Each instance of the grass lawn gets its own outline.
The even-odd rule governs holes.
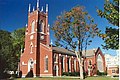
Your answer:
[[[46,78],[48,77],[43,77],[41,78],[24,78],[14,79],[17,80],[81,80],[77,77],[52,77]],[[102,77],[88,77],[85,79],[83,80],[119,80],[118,76],[117,78],[105,77],[106,76]]]

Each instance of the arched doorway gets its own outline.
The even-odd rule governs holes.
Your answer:
[[[99,54],[97,57],[97,68],[99,71],[100,72],[104,72],[103,60],[101,55]]]
[[[55,65],[54,68],[54,76],[58,76],[58,65]]]
[[[32,57],[30,60],[29,58],[28,65],[28,72],[31,72],[29,71],[34,69],[34,63]]]

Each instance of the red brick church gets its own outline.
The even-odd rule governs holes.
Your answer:
[[[25,39],[25,44],[24,53],[21,54],[20,63],[20,71],[22,71],[22,77],[25,77],[31,69],[33,72],[34,77],[39,76],[62,76],[62,73],[65,72],[79,72],[79,64],[76,55],[71,51],[63,48],[52,46],[50,43],[50,37],[48,21],[48,5],[46,5],[46,12],[43,11],[43,7],[40,11],[39,6],[39,0],[37,0],[37,5],[36,9],[33,9],[32,13],[29,4],[28,17],[28,25],[26,26]],[[97,70],[104,72],[105,70],[105,60],[104,56],[101,51],[100,48],[95,49],[87,50],[86,55],[85,55],[83,51],[83,56],[85,56],[85,63],[84,68],[85,66],[85,72],[88,72],[88,75],[91,76],[96,74]]]

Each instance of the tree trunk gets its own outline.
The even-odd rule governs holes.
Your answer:
[[[83,76],[84,71],[83,66],[83,61],[81,57],[79,60],[79,65],[80,75],[80,79],[85,79],[84,74]]]
[[[84,63],[83,65],[84,59],[83,61],[82,57],[78,57],[79,54],[76,52],[74,53],[76,54],[79,64],[79,69],[80,75],[80,79],[85,79],[85,75],[83,74],[84,72]]]

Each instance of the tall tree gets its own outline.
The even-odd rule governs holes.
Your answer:
[[[88,45],[90,45],[90,42],[92,42],[92,38],[94,38],[99,32],[99,31],[96,24],[94,24],[94,21],[89,14],[85,11],[83,6],[77,6],[73,8],[70,11],[66,12],[65,12],[59,16],[58,15],[57,19],[54,24],[52,28],[53,32],[54,30],[54,35],[56,39],[55,43],[58,47],[59,46],[63,47],[67,49],[72,49],[75,53],[79,61],[80,74],[80,78],[83,79],[85,78],[83,74],[84,70],[84,61],[82,53],[83,50],[86,50]],[[76,51],[77,49],[77,53]]]
[[[0,79],[8,77],[6,76],[6,72],[11,70],[15,70],[14,65],[14,60],[13,62],[14,59],[12,51],[12,39],[11,41],[12,37],[10,36],[10,32],[2,30],[0,30],[0,65],[1,63],[0,68]]]
[[[119,27],[118,29],[119,25],[119,0],[112,0],[112,2],[108,0],[105,0],[104,9],[103,11],[99,9],[97,9],[97,11],[98,15],[102,18],[106,18],[107,19],[109,23],[110,23],[115,27],[107,27],[105,33],[103,33],[100,35],[103,39],[105,43],[105,45],[101,45],[104,47],[102,48],[109,49],[119,49]]]
[[[7,31],[0,30],[0,63],[3,65],[0,65],[0,74],[1,72],[0,76],[0,80],[1,78],[5,78],[7,77],[5,73],[8,71],[12,71],[10,70],[15,71],[16,71],[18,66],[18,61],[20,57],[21,49],[22,48],[24,48],[25,31],[25,28],[22,28],[18,29],[14,31],[11,33]]]
[[[13,53],[16,55],[16,59],[19,60],[20,56],[22,50],[23,51],[24,46],[25,34],[25,27],[21,28],[20,28],[12,32],[11,34],[13,41],[12,39],[13,43],[13,47],[14,51]]]

